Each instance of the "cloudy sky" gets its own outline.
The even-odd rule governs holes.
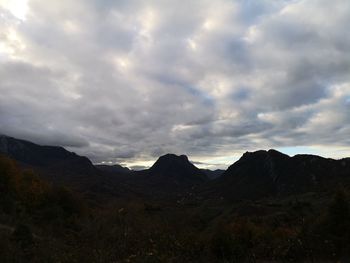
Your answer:
[[[115,162],[130,165],[149,165],[160,155],[170,152],[187,155],[202,167],[225,167],[247,150],[275,148],[292,155],[298,152],[313,153],[336,158],[350,155],[350,2],[346,0],[189,0],[143,0],[0,0],[0,133],[29,140],[43,144],[60,145],[91,158],[95,162]]]

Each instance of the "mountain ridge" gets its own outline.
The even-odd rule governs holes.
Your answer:
[[[286,195],[311,191],[317,189],[326,188],[332,184],[336,184],[343,179],[350,180],[350,161],[346,159],[336,160],[315,155],[299,154],[292,157],[272,149],[270,150],[261,150],[253,152],[246,152],[237,162],[233,163],[215,183],[216,192],[223,193],[226,198],[231,199],[257,199],[271,196]]]
[[[18,161],[23,165],[36,169],[49,178],[54,182],[65,183],[85,188],[93,188],[103,192],[108,188],[111,193],[120,186],[125,186],[124,193],[133,191],[157,196],[160,192],[164,196],[190,192],[195,188],[202,189],[217,196],[222,196],[228,200],[243,199],[256,199],[274,196],[284,196],[333,187],[343,182],[350,181],[350,157],[336,160],[315,155],[303,154],[298,154],[291,157],[274,149],[245,152],[240,159],[228,167],[225,172],[218,170],[213,180],[208,179],[209,172],[198,168],[184,155],[166,154],[159,157],[149,169],[138,171],[133,171],[120,166],[94,166],[88,158],[76,154],[58,146],[43,146],[11,137],[1,135],[0,140],[0,152]]]

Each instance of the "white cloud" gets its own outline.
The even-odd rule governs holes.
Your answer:
[[[114,161],[146,165],[158,155],[169,152],[190,154],[191,159],[213,164],[215,160],[225,161],[244,151],[262,148],[303,146],[339,149],[337,156],[350,147],[347,135],[350,129],[349,107],[350,59],[350,36],[347,28],[350,21],[350,4],[341,0],[331,1],[302,0],[288,1],[257,0],[213,1],[206,0],[176,1],[44,1],[40,0],[20,1],[0,1],[0,132],[41,142],[77,147],[71,149],[87,155],[95,161]]]
[[[0,3],[0,7],[4,8],[10,12],[17,18],[21,20],[25,20],[28,10],[28,0],[1,0]]]

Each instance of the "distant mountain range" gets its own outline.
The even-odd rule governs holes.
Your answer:
[[[213,179],[219,178],[225,171],[226,170],[218,169],[214,170],[206,169],[201,169],[202,172],[206,175],[208,179],[212,180]]]
[[[342,184],[349,184],[350,178],[350,159],[333,160],[313,155],[298,155],[291,157],[275,150],[250,152],[245,153],[242,157],[225,171],[220,170],[212,171],[198,168],[190,162],[185,155],[166,154],[158,159],[150,169],[139,171],[133,171],[119,165],[108,166],[104,165],[93,165],[89,159],[68,151],[61,147],[49,146],[41,146],[27,141],[5,136],[0,136],[0,152],[16,160],[25,167],[29,167],[39,172],[42,176],[46,177],[54,183],[68,184],[84,191],[91,191],[96,193],[107,192],[118,195],[131,193],[138,194],[144,194],[152,196],[177,196],[185,193],[187,194],[195,188],[197,193],[207,196],[224,198],[228,200],[245,199],[256,199],[273,196],[282,196],[289,195],[333,187],[337,187]]]
[[[133,171],[128,168],[129,167],[124,167],[120,165],[116,164],[112,165],[99,164],[95,165],[95,167],[102,171],[113,174],[129,174],[133,172]]]

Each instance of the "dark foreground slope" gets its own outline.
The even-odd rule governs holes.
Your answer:
[[[265,197],[278,196],[285,196],[330,188],[335,188],[338,186],[349,182],[350,178],[350,159],[335,160],[313,155],[297,155],[293,157],[284,154],[274,150],[265,151],[264,150],[253,152],[247,152],[236,162],[228,168],[226,172],[210,186],[215,193],[223,196],[229,199],[257,199]]]
[[[349,189],[338,192],[332,200],[333,193],[317,195],[294,195],[293,198],[285,197],[250,201],[224,202],[220,203],[207,200],[189,206],[184,203],[151,204],[145,205],[143,200],[136,199],[120,199],[115,202],[101,202],[99,206],[92,205],[82,196],[66,188],[52,186],[39,178],[34,173],[24,170],[13,161],[0,155],[0,262],[125,262],[139,263],[148,262],[162,262],[166,263],[179,262],[205,263],[240,262],[349,262],[350,250],[350,232]]]

